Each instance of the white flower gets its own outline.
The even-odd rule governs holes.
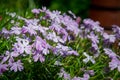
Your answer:
[[[71,11],[69,11],[67,12],[73,16],[73,18],[76,18],[75,14]]]
[[[90,56],[87,54],[86,53],[87,52],[82,53],[87,57],[84,59],[83,58],[83,62],[88,63],[86,62],[91,61],[94,65],[95,61],[92,57],[93,56]]]
[[[59,66],[63,65],[62,64],[60,61],[55,61],[54,65]]]
[[[49,40],[53,40],[54,42],[58,42],[58,38],[55,32],[52,32],[48,34],[46,38]]]
[[[15,47],[12,49],[16,51],[14,52],[18,52],[22,54],[22,53],[26,52],[26,54],[30,54],[31,52],[31,46],[29,45],[29,41],[28,40],[17,37],[16,36],[17,44],[16,42],[13,46]]]
[[[120,46],[120,42],[119,41],[118,46]]]

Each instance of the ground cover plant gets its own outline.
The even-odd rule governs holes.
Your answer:
[[[62,12],[55,10],[56,11],[51,11],[49,10],[44,7],[41,9],[34,9],[30,11],[32,12],[26,12],[24,16],[25,17],[20,16],[15,13],[7,12],[4,15],[7,17],[1,17],[4,19],[1,19],[0,24],[0,60],[0,80],[24,80],[22,79],[29,80],[49,80],[47,79],[54,80],[107,80],[119,80],[120,78],[120,27],[114,24],[112,30],[114,31],[110,34],[106,33],[102,27],[101,27],[99,22],[97,20],[96,22],[90,19],[85,19],[81,21],[80,17],[76,17],[71,11],[68,11],[68,13],[60,13]]]

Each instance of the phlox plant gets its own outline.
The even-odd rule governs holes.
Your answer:
[[[56,11],[51,11],[49,10],[44,7],[41,9],[34,9],[30,11],[32,12],[26,12],[26,14],[24,17],[20,16],[15,13],[6,12],[7,19],[4,19],[5,22],[1,24],[0,37],[0,80],[24,80],[22,79],[29,80],[107,80],[116,80],[120,79],[120,27],[114,24],[112,30],[111,34],[109,34],[105,32],[103,27],[101,27],[99,22],[97,20],[96,22],[90,19],[85,19],[81,21],[80,17],[76,17],[75,14],[70,11],[67,12],[69,13],[60,13],[62,12],[55,10]]]

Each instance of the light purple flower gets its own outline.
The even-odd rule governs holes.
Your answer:
[[[14,57],[18,57],[20,54],[17,52],[11,52],[11,56]]]
[[[23,69],[23,65],[22,67],[23,63],[22,64],[20,60],[16,61],[18,62],[13,62],[9,61],[10,70],[12,71],[13,70],[15,72],[24,70]]]
[[[81,80],[89,80],[90,77],[89,74],[85,73],[83,76],[83,79]]]
[[[73,51],[68,51],[68,54],[71,55],[79,56],[79,54],[75,51],[71,50]]]
[[[62,21],[60,20],[61,14],[60,16],[61,12],[60,11],[56,11],[50,12],[51,11],[46,11],[46,14],[49,15],[50,19],[54,22],[56,23],[60,23]]]
[[[111,70],[115,70],[113,69],[118,68],[119,73],[120,71],[120,60],[116,58],[112,58],[111,62],[109,62],[109,66]]]
[[[86,36],[90,39],[92,39],[90,40],[94,43],[99,43],[98,36],[96,35],[92,32],[91,31],[90,35]]]
[[[39,25],[38,24],[39,20],[35,19],[27,19],[29,20],[25,20],[26,26],[25,24],[22,28],[22,33],[27,33],[27,32],[31,35],[36,35],[38,33],[35,31],[39,30]]]
[[[17,27],[12,27],[10,31],[11,35],[12,34],[20,35],[21,33],[21,28]]]
[[[14,57],[18,57],[20,55],[16,52],[12,52],[6,51],[6,52],[1,62],[1,63],[5,63],[8,59],[10,59]]]
[[[103,34],[104,40],[108,40],[110,43],[114,43],[116,39],[115,36],[116,35],[109,35],[106,33]]]
[[[27,33],[27,31],[30,35],[34,35],[37,34],[37,33],[33,27],[35,27],[33,25],[30,25],[22,27],[22,33]]]
[[[94,76],[95,75],[94,70],[89,70],[87,71],[89,75],[90,74],[92,76]]]
[[[2,33],[6,34],[10,34],[10,32],[5,28],[3,28],[2,31]]]
[[[4,38],[9,39],[10,37],[10,31],[9,31],[5,28],[4,27],[0,33],[1,37],[3,35]]]
[[[92,43],[92,48],[90,48],[94,51],[98,51],[99,48],[98,47],[97,43]]]
[[[119,39],[120,39],[120,27],[116,25],[111,26],[114,27],[112,29],[114,33],[116,38]]]
[[[72,80],[89,80],[90,77],[89,74],[86,73],[82,76],[84,77],[76,77],[76,75],[73,79],[72,77]]]
[[[72,77],[72,80],[82,80],[82,78],[80,77],[76,77],[76,75],[73,79]]]
[[[17,38],[16,37],[17,43],[14,44],[13,46],[14,46],[13,50],[16,52],[22,53],[21,54],[25,52],[26,54],[30,54],[31,52],[31,48],[33,48],[29,45],[29,41],[27,39]]]
[[[76,21],[79,25],[81,21],[81,19],[82,18],[78,17],[77,16]]]
[[[62,35],[62,39],[65,41],[67,41],[68,34],[66,30],[63,28],[61,28],[59,34]]]
[[[66,26],[66,30],[69,31],[73,32],[74,35],[75,33],[76,37],[79,33],[78,23],[69,16],[65,15],[64,15],[61,20],[62,23]]]
[[[6,51],[5,55],[2,60],[1,62],[2,64],[8,60],[10,58],[11,58],[10,52],[8,51]]]
[[[45,61],[45,57],[40,53],[36,53],[33,57],[35,63],[36,62],[39,60],[40,62],[44,62]]]
[[[24,22],[25,20],[25,25],[29,27],[29,25],[35,29],[39,28],[38,27],[38,25],[39,19],[25,19]]]
[[[93,20],[89,19],[84,19],[83,22],[85,25],[87,29],[96,31],[102,33],[103,33],[104,29],[101,27],[99,22],[98,21],[94,22]]]
[[[0,75],[7,70],[8,70],[8,65],[6,64],[1,64],[0,62]]]
[[[51,30],[47,27],[44,27],[40,25],[39,24],[38,30],[41,34],[42,32],[42,34],[45,38],[47,34],[47,30]]]
[[[58,42],[59,40],[58,41],[59,37],[60,36],[57,36],[55,32],[51,32],[45,37],[49,40],[53,40],[51,41]]]
[[[49,11],[49,9],[48,11],[46,7],[41,7],[43,8],[39,10],[42,12],[46,12]]]
[[[63,70],[65,69],[63,68],[62,67],[59,74],[58,72],[59,77],[61,77],[66,80],[71,80],[70,74],[69,74]]]
[[[117,56],[112,50],[108,48],[104,48],[105,54],[106,54],[111,58],[117,57]]]
[[[44,48],[42,48],[46,46],[45,40],[44,42],[38,35],[36,38],[35,45],[34,43],[36,50],[42,51]]]
[[[40,51],[44,51],[43,52],[45,55],[48,54],[49,51],[47,50],[51,47],[46,43],[46,41],[41,38],[42,37],[37,36],[35,42],[34,41],[33,45],[36,49],[36,50]]]
[[[41,13],[40,12],[40,9],[32,9],[32,13],[37,14]]]
[[[54,50],[53,49],[54,54],[58,55],[59,54],[63,56],[71,55],[75,55],[78,56],[79,55],[76,51],[72,50],[73,49],[67,46],[61,45],[63,44],[58,43]]]
[[[92,44],[91,45],[91,51],[96,54],[95,55],[97,58],[99,55],[99,47],[98,46],[99,40],[98,36],[93,33],[95,32],[91,32],[88,36],[87,34],[87,38],[89,38],[90,39]]]
[[[58,33],[59,33],[62,27],[60,27],[62,26],[57,23],[52,23],[50,27],[49,25],[49,29],[53,30]]]

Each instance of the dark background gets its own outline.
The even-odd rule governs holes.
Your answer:
[[[19,14],[23,14],[26,10],[30,10],[34,8],[41,8],[42,6],[46,6],[48,9],[53,10],[59,10],[63,12],[68,12],[66,11],[70,10],[78,16],[82,17],[80,18],[84,18],[88,17],[88,12],[90,4],[90,0],[0,0],[0,7],[1,5],[0,10],[1,13],[5,11],[10,11],[14,12],[14,11],[18,13]]]
[[[94,20],[94,21],[98,21],[102,24],[100,25],[106,29],[110,29],[108,30],[112,29],[111,25],[117,24],[116,25],[120,26],[120,0],[0,0],[0,20],[3,13],[7,11],[11,12],[15,12],[19,15],[24,16],[24,13],[25,15],[28,10],[28,15],[31,10],[31,9],[36,8],[42,8],[42,6],[44,6],[51,10],[58,10],[62,12],[66,12],[65,13],[70,10],[74,13],[75,13],[76,16],[80,16],[82,19],[86,18],[90,18]]]

